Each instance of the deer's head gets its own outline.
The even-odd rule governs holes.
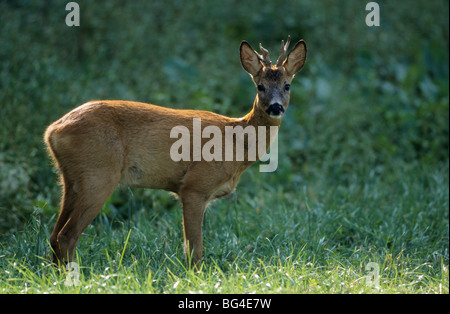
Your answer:
[[[248,42],[242,41],[240,48],[240,57],[243,68],[250,74],[257,89],[257,100],[255,105],[266,113],[271,119],[281,119],[289,103],[290,95],[290,84],[296,73],[301,70],[305,62],[307,50],[305,42],[302,40],[298,41],[294,47],[287,56],[287,52],[290,42],[290,36],[285,44],[282,40],[280,55],[277,60],[276,65],[272,65],[268,51],[260,43],[260,48],[262,55],[255,51]]]

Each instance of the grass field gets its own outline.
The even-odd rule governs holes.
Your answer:
[[[174,200],[162,193],[145,193],[153,202],[153,210],[139,210],[141,200],[131,191],[119,192],[130,196],[130,216],[126,219],[110,219],[102,213],[86,231],[79,244],[77,262],[80,268],[79,286],[66,286],[67,274],[59,275],[45,257],[49,254],[48,237],[55,218],[43,221],[38,208],[24,231],[9,237],[8,243],[2,242],[2,292],[15,293],[121,293],[252,293],[448,293],[448,239],[445,231],[448,225],[448,187],[447,168],[438,171],[430,169],[415,169],[396,171],[343,186],[335,186],[322,182],[300,188],[265,185],[260,173],[250,172],[241,184],[242,188],[230,198],[216,202],[207,211],[204,229],[206,258],[199,273],[185,270],[182,245],[181,216]],[[379,286],[373,287],[366,277],[372,273],[369,262],[379,266]],[[405,175],[414,179],[404,182]]]
[[[285,1],[282,7],[277,1],[239,2],[239,11],[234,0],[221,6],[218,1],[140,1],[96,3],[80,0],[81,26],[69,28],[64,23],[66,1],[54,0],[45,2],[20,0],[12,2],[0,1],[0,164],[0,293],[432,293],[449,293],[449,98],[448,1],[378,1],[381,9],[381,27],[371,29],[365,25],[365,3],[354,1]],[[46,126],[79,104],[94,99],[128,99],[172,107],[209,110],[230,116],[242,116],[250,110],[256,92],[247,74],[240,68],[238,50],[240,40],[247,39],[255,48],[260,41],[271,51],[278,52],[280,40],[289,34],[296,40],[304,38],[308,45],[308,62],[292,84],[291,103],[280,128],[278,169],[272,173],[260,173],[256,164],[244,173],[235,193],[208,206],[204,223],[204,259],[200,273],[184,269],[182,215],[178,200],[166,192],[120,188],[108,200],[100,214],[85,231],[77,247],[76,269],[60,272],[50,264],[49,236],[58,216],[60,188],[41,139]]]

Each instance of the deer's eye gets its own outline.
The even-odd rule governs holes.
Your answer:
[[[285,87],[285,91],[289,91],[290,89],[290,84],[286,84]]]
[[[259,84],[257,87],[257,90],[261,92],[264,92],[265,91],[265,87],[263,85]]]

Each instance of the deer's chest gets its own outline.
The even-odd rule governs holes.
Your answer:
[[[212,195],[212,199],[215,199],[223,197],[233,192],[239,180],[240,175],[231,178],[227,181],[218,186],[215,190]]]

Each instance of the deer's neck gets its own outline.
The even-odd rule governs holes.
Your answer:
[[[277,119],[271,118],[264,112],[263,107],[259,102],[258,96],[256,96],[252,110],[246,115],[240,119],[240,123],[244,128],[248,126],[253,126],[258,133],[259,134],[259,127],[265,127],[265,151],[267,152],[273,141],[278,133],[278,128],[281,123],[281,119]],[[256,144],[258,148],[262,144],[258,142],[261,140],[259,135],[256,138]]]

